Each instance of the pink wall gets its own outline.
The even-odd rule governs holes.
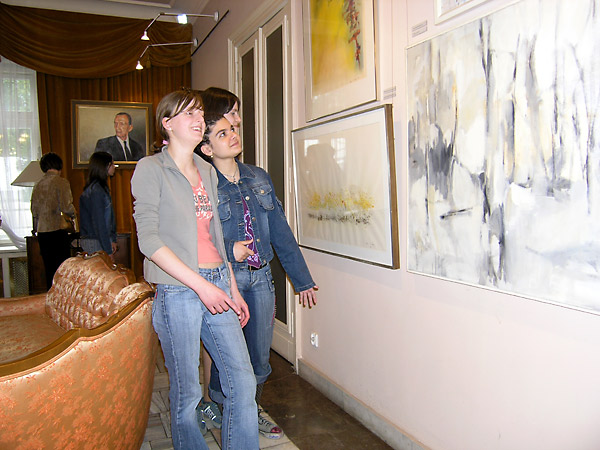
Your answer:
[[[395,271],[376,267],[308,250],[303,252],[319,287],[320,304],[311,310],[297,309],[297,353],[299,358],[403,431],[415,437],[425,446],[439,450],[522,449],[562,450],[566,449],[595,450],[600,448],[600,350],[600,317],[536,301],[406,272],[406,224],[407,218],[406,185],[405,48],[410,42],[408,29],[426,19],[430,28],[425,37],[438,34],[442,29],[433,26],[433,0],[379,0],[379,23],[382,91],[395,86],[394,111],[402,267]],[[212,0],[205,11],[230,9],[230,14],[193,58],[194,87],[201,88],[211,85],[227,86],[227,38],[262,1]],[[303,126],[304,81],[302,56],[301,1],[292,0],[292,26],[294,127]],[[459,19],[464,21],[497,6],[507,4],[510,0],[491,0]],[[316,350],[309,343],[310,332],[319,332],[319,346]],[[446,29],[460,24],[456,19],[445,24]]]
[[[262,1],[254,0],[237,1],[233,0],[210,0],[204,10],[205,13],[212,13],[218,11],[222,17],[229,10],[227,14],[204,43],[197,51],[192,58],[192,88],[203,89],[213,86],[228,88],[228,39],[231,34],[236,32],[238,27],[250,16],[256,7]],[[201,42],[215,24],[211,19],[204,21],[197,21],[194,25],[194,36]]]

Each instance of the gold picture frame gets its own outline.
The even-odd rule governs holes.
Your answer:
[[[296,204],[299,245],[331,254],[394,269],[399,268],[399,241],[392,111],[391,105],[383,105],[368,110],[298,129],[292,132]]]
[[[71,100],[72,120],[73,168],[86,168],[93,153],[98,149],[111,153],[119,168],[134,168],[136,163],[141,157],[151,154],[152,132],[151,122],[152,104],[147,103],[98,101],[80,100]],[[116,142],[114,121],[116,114],[125,113],[131,117],[132,123],[132,129],[129,134],[130,145],[133,155],[132,160],[126,161],[124,153],[121,158],[119,153],[110,150],[111,139]]]

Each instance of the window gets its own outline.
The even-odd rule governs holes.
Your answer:
[[[32,221],[30,209],[31,187],[23,187],[11,186],[11,183],[32,160],[39,160],[41,155],[37,95],[36,72],[30,69],[18,65],[3,57],[0,62],[0,211],[2,215],[3,228],[8,227],[20,238],[30,234],[32,227]],[[4,230],[0,234],[0,243],[6,244],[11,242]]]

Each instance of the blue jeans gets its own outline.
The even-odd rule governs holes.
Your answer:
[[[224,403],[222,430],[222,449],[259,449],[258,432],[256,424],[256,404],[254,400],[256,383],[238,317],[232,310],[214,315],[209,312],[194,291],[184,286],[158,284],[153,308],[152,321],[161,343],[169,375],[172,440],[175,450],[208,449],[197,422],[196,407],[203,396],[199,378],[200,337],[219,371],[221,384],[224,395]],[[214,269],[197,269],[200,275],[229,294],[229,277],[226,265]]]
[[[99,240],[95,239],[85,238],[81,238],[80,241],[80,245],[84,252],[85,252],[91,255],[92,254],[98,251],[102,251],[103,249],[101,244]]]
[[[250,320],[243,330],[254,373],[256,380],[256,384],[263,384],[271,373],[271,367],[269,362],[275,313],[275,288],[269,263],[259,270],[250,271],[246,269],[235,270],[235,276],[239,291],[248,305],[250,313]],[[213,400],[219,403],[223,400],[224,394],[219,388],[219,369],[213,364],[211,371],[211,377],[209,394]]]

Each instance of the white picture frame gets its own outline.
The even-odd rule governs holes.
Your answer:
[[[450,19],[463,13],[474,7],[486,2],[490,0],[435,0],[435,8],[434,23],[438,24]]]
[[[304,58],[306,89],[306,118],[307,122],[377,100],[376,54],[374,17],[375,13],[374,0],[357,0],[353,2],[344,2],[340,0],[329,2],[314,0],[303,0]],[[344,7],[343,14],[334,14],[329,8],[339,12],[340,5]]]
[[[598,0],[581,0],[581,6],[575,9],[561,0],[524,0],[407,48],[408,185],[407,238],[407,271],[479,287],[600,315],[599,217],[600,207],[600,179],[594,171],[600,161],[600,131],[595,113],[600,107],[600,75],[597,69],[597,56],[600,51],[599,18],[587,12],[597,7]]]

